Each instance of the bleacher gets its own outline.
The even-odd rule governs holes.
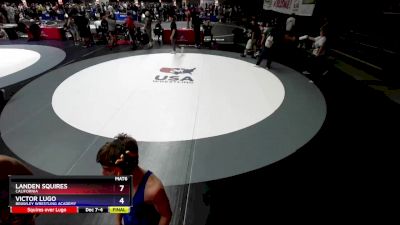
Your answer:
[[[400,53],[395,48],[396,46],[388,46],[386,42],[391,42],[387,38],[383,38],[378,35],[374,36],[364,34],[353,31],[351,31],[338,37],[331,49],[331,54],[335,59],[340,60],[366,72],[367,73],[372,75],[381,80],[392,82],[399,82],[400,78],[397,74],[393,73],[395,70],[396,63],[400,62]],[[390,47],[390,49],[386,48]]]

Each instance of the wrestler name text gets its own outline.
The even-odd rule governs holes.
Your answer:
[[[42,202],[44,201],[49,202],[53,202],[57,201],[57,200],[56,196],[15,196],[15,200],[18,202]]]
[[[22,189],[26,190],[39,189],[68,189],[68,184],[59,184],[45,183],[41,184],[33,183],[30,183],[26,184],[15,184],[15,186],[16,190],[20,190]]]

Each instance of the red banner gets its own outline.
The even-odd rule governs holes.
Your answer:
[[[70,207],[65,207],[41,206],[13,206],[11,207],[10,208],[10,212],[13,214],[77,214],[79,210],[78,211],[78,207],[74,207],[68,206]]]
[[[266,10],[270,10],[278,12],[287,14],[291,14],[293,13],[297,15],[306,16],[312,16],[315,6],[315,4],[316,0],[264,0],[264,4],[263,8]]]
[[[273,7],[278,8],[290,9],[291,7],[292,0],[277,0],[273,3]]]

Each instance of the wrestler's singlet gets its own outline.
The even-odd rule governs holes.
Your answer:
[[[124,214],[123,218],[124,222],[124,225],[149,225],[158,224],[160,216],[155,209],[153,205],[146,204],[144,201],[144,197],[145,187],[148,179],[152,173],[151,171],[147,171],[143,177],[138,187],[132,200],[132,206],[131,210],[129,214]]]

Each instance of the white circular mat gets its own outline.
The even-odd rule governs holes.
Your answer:
[[[40,58],[41,57],[39,53],[31,50],[11,48],[0,48],[0,78],[4,77],[24,69],[32,65],[37,62]]]
[[[259,122],[271,115],[282,104],[285,94],[284,86],[276,76],[264,69],[244,61],[231,58],[204,54],[186,53],[180,57],[165,53],[161,54],[140,55],[117,59],[101,63],[87,68],[78,72],[71,76],[58,86],[52,98],[52,105],[55,112],[63,121],[78,129],[89,133],[106,137],[112,137],[121,132],[128,133],[140,141],[157,142],[178,141],[204,138],[222,135],[243,129]]]

